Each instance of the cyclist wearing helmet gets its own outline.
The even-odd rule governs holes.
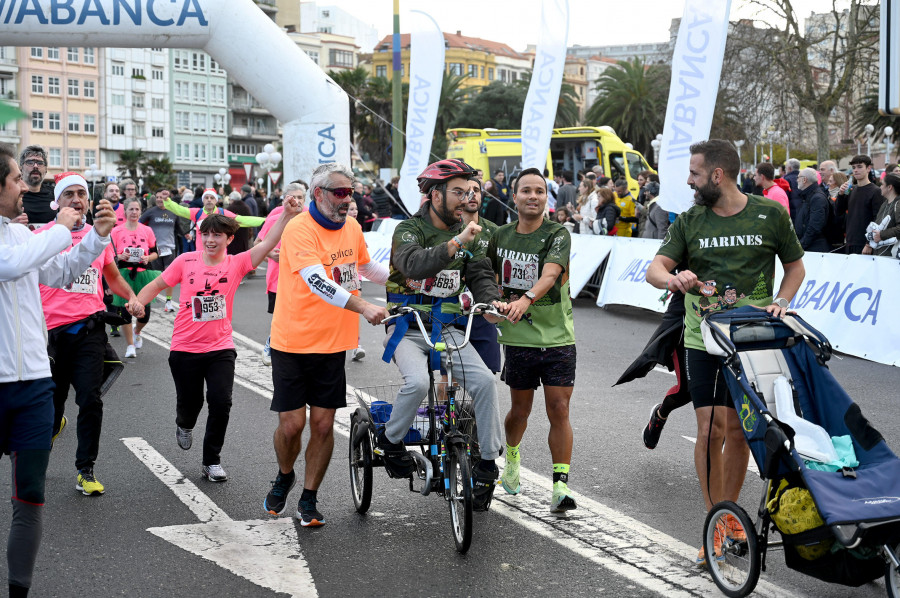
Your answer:
[[[462,344],[464,333],[452,324],[460,312],[458,296],[467,287],[478,301],[502,307],[493,272],[485,254],[486,244],[480,243],[483,228],[473,221],[463,227],[462,215],[476,171],[460,160],[442,160],[428,166],[418,178],[419,188],[426,198],[416,215],[398,224],[393,234],[390,272],[387,284],[388,308],[398,305],[426,305],[432,308],[431,341],[439,341],[443,327],[443,339],[450,346]],[[429,390],[429,380],[422,358],[430,353],[431,369],[440,368],[439,355],[431,351],[411,318],[394,320],[389,326],[383,358],[387,363],[393,358],[405,380],[395,400],[391,418],[377,437],[378,446],[383,452],[389,470],[396,477],[410,476],[414,463],[402,441],[414,419],[416,411]],[[488,507],[499,471],[494,461],[499,455],[503,442],[494,376],[471,345],[466,345],[454,360],[454,378],[460,379],[473,398],[482,460],[474,466],[475,507],[483,511]]]

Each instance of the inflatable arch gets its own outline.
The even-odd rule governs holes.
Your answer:
[[[322,163],[333,162],[350,163],[349,102],[347,95],[271,20],[250,0],[0,0],[0,45],[20,46],[131,47],[198,48],[208,53],[237,81],[265,106],[284,126],[284,180],[309,179],[312,170]],[[246,43],[251,32],[254,43]]]

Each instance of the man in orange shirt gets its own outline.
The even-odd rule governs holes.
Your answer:
[[[351,170],[342,164],[329,163],[318,167],[313,173],[310,188],[312,200],[309,210],[291,220],[283,233],[279,264],[279,285],[271,331],[271,357],[274,392],[270,409],[279,413],[279,424],[273,436],[279,471],[264,502],[264,509],[275,516],[284,513],[288,494],[295,484],[294,464],[301,449],[301,439],[309,405],[310,438],[306,449],[304,486],[296,514],[302,526],[320,526],[326,522],[317,508],[317,491],[327,469],[333,449],[333,425],[336,408],[346,407],[346,384],[345,365],[346,351],[358,347],[359,313],[375,326],[388,316],[386,308],[366,302],[359,295],[361,273],[369,280],[384,285],[388,277],[388,268],[370,260],[360,225],[354,218],[347,218],[355,181]]]

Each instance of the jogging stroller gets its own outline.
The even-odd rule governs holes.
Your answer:
[[[721,359],[727,384],[760,476],[768,483],[754,523],[742,508],[733,502],[719,502],[710,510],[703,529],[703,543],[714,582],[727,596],[742,597],[752,592],[765,565],[767,548],[783,547],[787,567],[827,582],[859,587],[884,575],[888,597],[900,598],[900,461],[827,369],[832,348],[826,338],[795,314],[779,319],[750,306],[707,315],[701,325],[706,350]]]

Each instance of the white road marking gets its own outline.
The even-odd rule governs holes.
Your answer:
[[[200,520],[200,524],[148,528],[149,532],[185,550],[213,562],[221,567],[262,587],[289,594],[297,598],[316,598],[318,594],[301,551],[293,518],[281,518],[270,520],[234,521],[192,482],[142,438],[134,437],[120,439]]]
[[[694,565],[697,547],[691,546],[587,497],[574,493],[578,506],[570,519],[559,519],[549,513],[549,499],[552,493],[552,481],[545,476],[537,474],[523,467],[519,470],[524,493],[516,496],[507,496],[501,486],[497,488],[491,510],[607,569],[652,592],[668,596],[712,596],[721,594],[708,574]],[[259,394],[266,400],[270,399],[272,390],[270,369],[262,365],[259,356],[263,345],[236,333],[234,337],[239,345],[235,382]],[[347,389],[349,409],[338,410],[335,420],[335,431],[345,437],[349,437],[349,419],[356,401],[354,395],[356,389],[349,385]],[[789,595],[787,591],[761,579],[754,595],[774,597]],[[155,318],[144,330],[144,337],[165,346],[163,342],[147,334],[148,330],[165,337],[165,327]],[[497,464],[502,468],[504,464],[501,458]]]

